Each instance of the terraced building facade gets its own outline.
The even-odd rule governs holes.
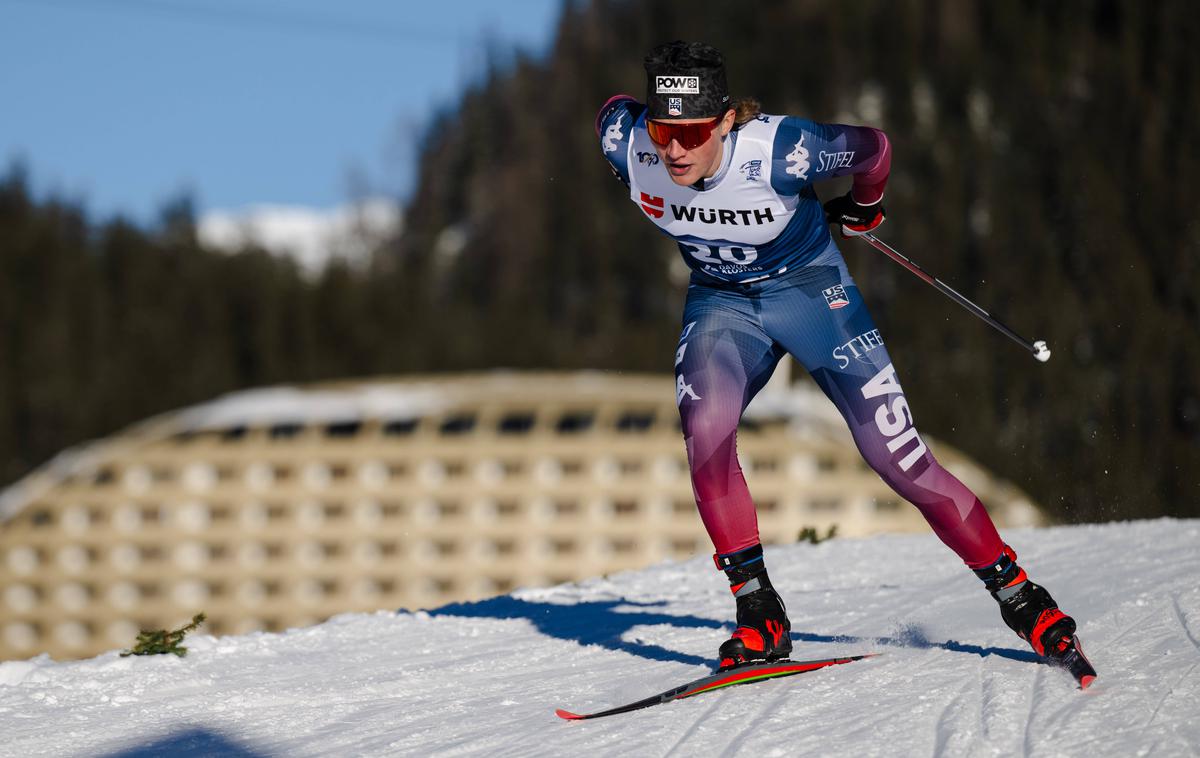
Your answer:
[[[695,510],[670,377],[591,373],[555,374],[489,373],[247,391],[149,420],[112,437],[66,453],[0,495],[0,660],[46,653],[66,659],[131,646],[139,629],[172,627],[206,611],[208,632],[222,634],[310,625],[340,612],[422,608],[707,554],[712,550]],[[836,524],[839,537],[928,530],[917,510],[901,502],[862,461],[833,406],[812,389],[766,390],[752,406],[739,433],[740,457],[758,507],[764,542],[792,542],[805,526],[822,533]],[[1033,525],[1041,519],[1027,496],[935,440],[925,439],[946,466],[980,494],[1001,526]]]

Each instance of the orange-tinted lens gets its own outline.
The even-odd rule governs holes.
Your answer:
[[[647,128],[651,139],[660,146],[667,147],[673,139],[678,141],[685,150],[692,150],[697,148],[707,141],[720,119],[718,117],[706,122],[680,124],[667,121],[647,120]]]

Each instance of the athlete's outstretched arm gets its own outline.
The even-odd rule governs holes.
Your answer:
[[[861,205],[868,205],[877,202],[882,198],[890,172],[891,158],[891,147],[886,135],[882,130],[869,127],[841,127],[855,130],[856,138],[852,142],[865,145],[864,154],[868,156],[874,152],[874,161],[868,159],[854,165],[851,193],[854,200]]]
[[[632,127],[646,107],[628,95],[616,95],[605,102],[597,114],[595,123],[596,133],[600,140],[603,155],[608,162],[615,175],[626,185],[630,184],[628,151],[632,134]]]
[[[630,95],[622,94],[611,96],[601,107],[597,113],[595,121],[595,129],[597,137],[601,136],[602,129],[609,116],[626,101],[630,103],[636,103],[636,99]]]
[[[798,194],[804,186],[831,178],[853,175],[852,197],[860,205],[871,205],[882,198],[889,174],[891,162],[891,146],[885,132],[871,127],[819,123],[804,119],[787,117],[776,132],[773,153],[772,186],[781,194]]]

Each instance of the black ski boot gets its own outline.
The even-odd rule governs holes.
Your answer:
[[[1052,663],[1068,669],[1076,678],[1082,688],[1086,688],[1096,676],[1096,672],[1082,652],[1075,634],[1076,622],[1058,608],[1057,604],[1045,588],[1029,580],[1026,572],[1015,563],[1016,553],[1006,545],[1003,553],[990,567],[975,570],[999,605],[1003,620],[1020,637],[1030,644],[1035,653],[1045,657]]]
[[[737,604],[737,627],[729,640],[722,644],[719,650],[720,671],[754,661],[767,661],[785,658],[791,653],[790,623],[782,600],[771,584],[763,562],[763,551],[761,545],[755,545],[735,553],[713,556],[718,567],[726,572]]]

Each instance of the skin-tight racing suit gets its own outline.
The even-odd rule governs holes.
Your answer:
[[[760,115],[725,136],[721,165],[715,175],[691,186],[676,186],[663,166],[646,130],[644,106],[626,95],[608,101],[596,118],[602,151],[642,214],[676,242],[692,273],[674,362],[677,398],[695,495],[701,517],[718,554],[730,554],[759,542],[756,511],[736,456],[736,430],[742,413],[786,353],[796,357],[842,414],[865,461],[902,497],[917,507],[942,541],[973,569],[989,565],[1004,547],[985,508],[975,494],[940,465],[919,434],[886,347],[831,236],[813,183],[838,176],[853,175],[855,200],[870,204],[881,197],[891,163],[887,136],[873,128],[818,123],[794,117]]]

